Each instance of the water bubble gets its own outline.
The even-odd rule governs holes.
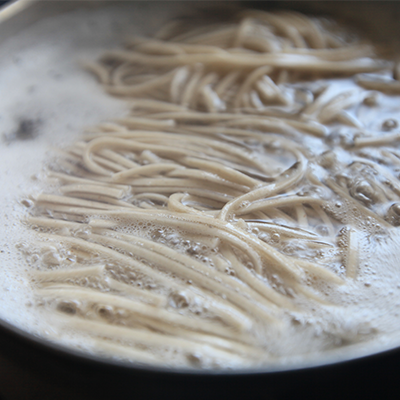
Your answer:
[[[129,313],[125,310],[123,309],[119,309],[117,310],[116,310],[115,314],[120,318],[126,318],[128,314]]]
[[[386,220],[390,223],[395,226],[400,226],[400,203],[395,203],[393,204],[392,204],[388,211],[386,218]]]
[[[191,364],[192,364],[196,366],[200,366],[203,362],[202,355],[198,353],[190,353],[186,356],[188,360]]]
[[[75,236],[84,239],[88,239],[92,232],[90,227],[89,227],[85,229],[81,229],[77,230],[74,232]]]
[[[350,194],[351,194],[353,198],[360,201],[365,204],[374,203],[376,198],[376,194],[374,189],[370,183],[368,181],[358,179],[360,180],[355,180],[350,186]]]
[[[105,319],[109,320],[113,318],[115,314],[114,308],[112,306],[108,305],[98,305],[95,309],[95,310],[100,317]]]
[[[252,262],[250,261],[249,260],[246,264],[246,267],[249,269],[254,269],[254,266]]]
[[[75,255],[71,255],[67,257],[66,260],[72,263],[78,262],[77,261],[77,256]]]
[[[239,208],[244,208],[248,206],[249,206],[250,202],[248,201],[242,201],[244,202],[240,203]]]
[[[371,107],[372,106],[376,106],[378,103],[379,97],[379,93],[374,91],[370,92],[365,96],[365,97],[363,101],[364,104]]]
[[[15,247],[22,252],[26,254],[29,254],[30,250],[30,246],[25,242],[19,242],[17,243],[16,243]]]
[[[382,128],[387,131],[392,130],[398,127],[398,123],[397,120],[391,118],[386,120],[385,120],[382,125]]]
[[[77,313],[76,312],[79,310],[80,303],[76,301],[72,301],[62,300],[64,301],[60,301],[57,305],[57,309],[62,312],[68,314],[72,315]]]
[[[171,293],[170,298],[170,305],[175,308],[185,308],[189,306],[189,298],[187,294],[183,291],[181,291],[177,292]]]
[[[28,199],[23,199],[21,202],[21,204],[28,208],[32,208],[34,204],[34,202],[32,200]]]
[[[186,250],[188,254],[193,255],[197,255],[197,258],[199,258],[198,256],[201,252],[201,246],[197,244],[194,244]]]
[[[42,258],[42,262],[49,265],[59,265],[63,259],[55,248],[50,247],[47,251],[43,253]]]
[[[315,226],[317,227],[315,228],[318,233],[322,236],[328,236],[329,234],[329,230],[327,226],[323,225],[317,225],[319,226]]]

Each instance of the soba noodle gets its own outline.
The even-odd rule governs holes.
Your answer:
[[[269,364],[289,355],[279,337],[303,335],[306,328],[296,328],[297,322],[319,313],[333,314],[343,307],[336,293],[356,280],[361,272],[361,245],[372,232],[390,231],[400,224],[398,168],[400,161],[395,145],[400,133],[369,130],[353,110],[374,106],[376,91],[398,93],[400,83],[387,75],[393,63],[377,58],[374,47],[359,40],[346,41],[344,34],[322,20],[290,12],[245,11],[232,22],[191,28],[183,19],[166,26],[153,38],[132,37],[127,41],[125,50],[108,50],[97,63],[86,63],[109,94],[125,98],[131,106],[131,114],[111,123],[104,123],[87,131],[80,141],[63,150],[56,162],[50,166],[49,177],[59,180],[58,193],[39,194],[27,223],[39,232],[34,246],[42,254],[40,271],[32,273],[39,303],[55,316],[61,326],[91,337],[95,350],[142,363],[210,368],[231,368]],[[327,350],[339,346],[327,329],[317,350]],[[353,342],[370,340],[372,333],[358,334]],[[306,346],[296,349],[300,355],[314,350]]]

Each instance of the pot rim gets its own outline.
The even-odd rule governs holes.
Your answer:
[[[355,353],[344,348],[335,355],[323,353],[314,354],[306,360],[278,365],[267,365],[263,367],[235,369],[198,369],[167,367],[159,365],[142,364],[105,357],[76,349],[53,342],[35,334],[24,330],[0,318],[0,335],[4,334],[44,353],[69,361],[90,367],[119,370],[128,373],[136,373],[174,377],[210,378],[215,377],[250,377],[264,375],[272,376],[302,373],[321,373],[344,367],[363,367],[367,363],[372,363],[390,357],[398,357],[400,353],[400,347],[394,346],[388,347],[379,351]]]
[[[227,377],[267,375],[271,376],[295,373],[300,371],[305,373],[326,370],[359,364],[364,365],[365,362],[374,362],[379,359],[389,356],[395,356],[400,358],[400,346],[392,344],[380,348],[373,346],[363,350],[359,344],[341,348],[331,352],[317,353],[300,357],[283,364],[273,364],[260,367],[234,369],[230,370],[226,369],[196,369],[169,367],[157,365],[140,364],[133,362],[104,357],[75,349],[71,347],[54,342],[18,327],[0,318],[0,334],[4,333],[44,352],[75,362],[79,362],[85,365],[120,370],[130,373],[137,373],[175,377],[189,376],[194,377]],[[38,0],[15,0],[0,7],[0,24],[9,20],[33,4],[41,2]]]

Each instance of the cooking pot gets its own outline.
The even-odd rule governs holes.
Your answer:
[[[0,397],[6,399],[65,399],[132,398],[138,399],[165,398],[239,398],[289,399],[306,397],[310,399],[365,398],[400,398],[400,389],[397,381],[400,374],[400,348],[390,348],[375,354],[354,353],[343,351],[334,358],[315,359],[303,364],[282,368],[265,368],[261,370],[203,371],[174,370],[157,367],[145,367],[113,360],[107,360],[58,345],[29,333],[12,323],[12,319],[0,313]],[[54,45],[60,55],[64,45],[70,57],[75,47],[80,55],[91,46],[98,50],[118,44],[132,27],[127,27],[128,20],[110,22],[107,29],[114,35],[112,40],[106,39],[107,33],[96,35],[96,22],[88,19],[87,30],[83,29],[63,43],[62,27],[50,22],[55,16],[84,14],[118,8],[124,9],[123,14],[135,13],[138,26],[145,33],[149,33],[178,8],[180,3],[162,2],[131,2],[63,1],[43,2],[20,0],[5,7],[0,14],[0,56],[16,57],[16,69],[25,70],[20,64],[29,63],[28,59],[18,59],[20,53],[43,37],[54,35]],[[88,111],[81,111],[87,99],[74,99],[73,94],[60,92],[67,104],[68,114],[73,114],[73,120],[64,119],[57,114],[58,104],[51,105],[48,97],[40,101],[43,93],[35,94],[39,89],[32,88],[31,99],[18,101],[18,97],[36,78],[24,79],[22,72],[15,72],[21,74],[21,85],[15,88],[16,93],[0,103],[4,140],[1,145],[12,149],[13,132],[17,132],[21,112],[30,115],[29,120],[39,124],[51,117],[61,124],[60,135],[67,134],[97,120],[107,108],[110,118],[116,113],[123,113],[125,107],[117,100],[109,100],[113,103],[98,104]],[[397,2],[287,2],[265,2],[246,2],[247,6],[271,9],[281,7],[331,15],[361,27],[379,41],[398,37],[400,6]],[[63,59],[50,68],[53,88],[66,77],[56,69]],[[185,9],[204,7],[202,2],[185,2]],[[157,17],[148,12],[148,8],[164,10]],[[29,147],[36,139],[33,133],[24,145]],[[42,77],[36,79],[45,86],[49,81]],[[99,94],[94,83],[88,90]],[[219,10],[233,3],[218,4]],[[13,38],[22,34],[20,41],[14,43]],[[53,128],[45,125],[44,130]],[[82,35],[82,41],[76,40]],[[33,43],[24,43],[25,39]],[[42,111],[45,106],[49,111]]]

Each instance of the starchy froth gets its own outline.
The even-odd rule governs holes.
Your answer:
[[[399,92],[398,66],[376,46],[333,21],[286,11],[242,10],[223,22],[209,24],[203,19],[175,19],[150,36],[128,36],[124,49],[108,49],[95,61],[85,61],[84,66],[97,78],[100,101],[130,110],[101,119],[54,152],[37,184],[42,190],[21,201],[29,209],[22,218],[28,238],[18,247],[27,264],[31,308],[50,323],[49,339],[123,361],[176,368],[234,369],[290,365],[350,349],[390,345],[400,324],[397,308],[400,303],[399,269],[396,260],[399,254],[400,196],[397,104]],[[82,77],[94,84],[89,74]]]

